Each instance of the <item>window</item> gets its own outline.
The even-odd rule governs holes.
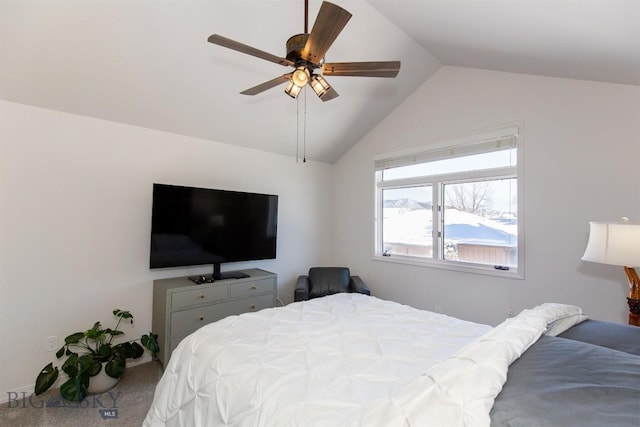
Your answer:
[[[519,217],[518,176],[518,128],[510,128],[493,134],[476,137],[427,150],[381,157],[375,160],[376,198],[375,249],[374,257],[380,259],[476,272],[522,277],[522,225]]]

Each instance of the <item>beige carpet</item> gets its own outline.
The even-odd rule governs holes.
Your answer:
[[[99,395],[89,396],[82,402],[68,402],[61,399],[57,389],[48,391],[40,396],[24,396],[20,393],[7,396],[10,400],[0,406],[0,426],[40,427],[77,426],[89,427],[94,426],[110,427],[117,426],[141,426],[145,416],[151,404],[155,387],[162,374],[160,362],[151,362],[128,368],[118,384],[112,389]]]

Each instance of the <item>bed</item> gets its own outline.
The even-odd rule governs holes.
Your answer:
[[[155,392],[144,426],[511,426],[640,426],[640,329],[587,320],[578,306],[545,304],[523,312],[493,328],[369,296],[344,293],[230,317],[204,327],[183,340],[174,351]]]

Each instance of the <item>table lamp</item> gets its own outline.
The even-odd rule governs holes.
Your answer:
[[[634,267],[640,266],[640,224],[629,224],[627,218],[623,218],[623,222],[619,223],[595,222],[590,222],[589,238],[585,252],[581,259],[587,261],[613,265],[623,266],[629,282],[629,295],[627,299],[629,307],[628,323],[631,325],[640,326],[640,279]]]

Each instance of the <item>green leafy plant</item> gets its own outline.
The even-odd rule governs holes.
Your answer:
[[[116,344],[113,343],[114,338],[125,334],[119,328],[123,321],[133,323],[133,315],[128,311],[117,309],[112,312],[117,319],[117,323],[114,329],[109,328],[103,329],[100,322],[96,322],[90,330],[73,333],[65,338],[65,344],[55,353],[58,359],[67,356],[60,369],[67,374],[68,380],[61,385],[60,393],[63,398],[70,401],[82,401],[86,396],[90,378],[100,373],[104,365],[105,373],[112,378],[120,378],[126,367],[126,359],[137,359],[145,353],[141,345],[134,341],[127,341]],[[56,382],[59,374],[59,368],[50,363],[41,370],[36,380],[35,391],[36,395],[42,394]],[[159,350],[157,335],[150,332],[142,336],[140,340],[141,344],[155,355]]]

